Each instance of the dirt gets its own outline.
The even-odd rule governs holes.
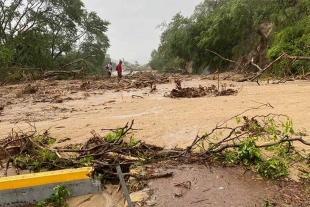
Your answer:
[[[150,88],[118,90],[97,89],[104,81],[103,79],[89,81],[81,80],[57,81],[53,80],[38,81],[30,84],[36,88],[35,93],[26,94],[22,91],[27,87],[29,83],[4,86],[0,88],[0,104],[3,108],[0,112],[0,137],[6,137],[12,130],[25,132],[31,129],[30,124],[35,124],[37,130],[40,134],[47,130],[51,136],[58,140],[66,138],[71,139],[55,145],[60,146],[85,142],[91,135],[90,131],[94,130],[102,136],[118,126],[122,126],[134,119],[135,139],[141,140],[147,143],[169,148],[180,147],[184,148],[191,144],[196,135],[201,135],[214,128],[217,123],[221,123],[233,116],[253,107],[257,107],[263,103],[269,103],[274,108],[266,107],[248,111],[246,115],[265,115],[269,113],[285,114],[292,118],[295,130],[307,134],[310,124],[307,119],[310,115],[309,97],[310,85],[308,81],[294,81],[281,84],[270,84],[266,82],[252,83],[247,82],[243,83],[225,80],[220,81],[220,88],[230,88],[240,91],[232,96],[208,96],[197,98],[175,98],[165,97],[175,86],[173,82],[156,85],[156,91],[149,94]],[[216,172],[223,174],[223,178],[216,178],[217,173],[210,174],[210,185],[197,187],[211,189],[185,201],[193,202],[213,192],[211,200],[202,201],[192,206],[226,206],[231,202],[236,201],[235,206],[252,206],[248,201],[262,201],[266,198],[267,188],[266,183],[255,182],[258,187],[253,187],[253,182],[249,179],[241,181],[233,178],[232,173],[236,170],[224,169],[217,169]],[[182,76],[182,87],[197,87],[201,86],[208,87],[219,84],[216,80],[209,80],[199,76]],[[158,199],[166,195],[169,201],[163,201],[165,206],[183,206],[186,194],[180,198],[173,198],[176,191],[170,191],[168,187],[158,191]],[[193,170],[185,167],[185,175],[190,175]],[[196,176],[202,179],[207,176],[201,173]],[[242,199],[243,195],[250,196],[247,201]],[[117,79],[110,79],[113,84],[117,83]],[[89,87],[80,88],[85,82]],[[153,183],[154,188],[158,188],[155,181]],[[310,141],[308,134],[304,139]],[[295,143],[299,147],[305,147],[300,144]],[[297,179],[296,172],[292,177]],[[251,188],[250,194],[245,193]],[[227,186],[230,179],[231,186]],[[167,185],[163,181],[160,185]],[[227,197],[225,204],[223,199]]]
[[[234,166],[227,167],[210,165],[201,165],[193,164],[189,165],[183,164],[161,164],[156,167],[154,171],[158,173],[173,173],[172,177],[153,180],[149,181],[143,190],[131,193],[131,200],[135,206],[155,206],[162,207],[169,206],[174,207],[189,206],[198,207],[202,206],[217,207],[223,207],[238,206],[242,207],[265,206],[309,206],[310,202],[306,196],[308,187],[299,185],[292,181],[286,180],[276,181],[268,180],[270,181],[263,180],[256,174],[249,170]],[[128,206],[122,194],[122,189],[119,190],[119,186],[106,185],[101,195],[88,195],[67,199],[69,206],[85,207],[88,206],[119,207]],[[136,182],[131,180],[129,183]]]
[[[172,179],[161,179],[161,180],[149,183],[150,188],[154,190],[154,194],[157,200],[157,206],[191,206],[195,207],[206,206],[219,206],[223,207],[238,206],[261,206],[267,201],[272,199],[273,191],[276,190],[276,186],[271,183],[267,183],[257,179],[253,173],[249,172],[244,174],[245,171],[240,169],[218,167],[214,168],[210,168],[203,166],[189,165],[183,165],[169,169],[175,173]],[[185,183],[189,186],[175,186],[181,183]]]
[[[109,132],[104,129],[116,128],[116,126],[122,126],[133,119],[135,120],[134,128],[138,129],[135,133],[136,138],[151,144],[155,144],[169,148],[176,146],[185,147],[195,138],[196,134],[203,134],[213,128],[217,123],[221,123],[229,118],[250,108],[258,106],[262,103],[270,103],[274,108],[264,108],[247,112],[248,115],[275,113],[286,114],[293,119],[294,127],[300,131],[306,131],[310,124],[304,119],[310,115],[309,97],[310,85],[308,81],[296,81],[283,84],[267,84],[261,83],[260,87],[255,83],[241,83],[226,81],[220,81],[241,90],[236,96],[229,96],[174,99],[163,97],[174,88],[174,83],[158,85],[156,93],[144,95],[150,89],[133,89],[125,91],[99,90],[78,91],[70,89],[62,90],[61,88],[67,85],[81,85],[84,81],[54,81],[50,82],[38,82],[37,85],[48,85],[52,86],[45,93],[62,99],[63,103],[55,103],[51,97],[49,102],[36,102],[44,100],[36,95],[20,94],[26,84],[15,85],[2,87],[0,91],[0,105],[5,105],[0,117],[0,134],[3,138],[13,129],[29,130],[29,123],[35,123],[38,131],[48,130],[54,138],[59,139],[67,137],[72,139],[64,144],[82,142],[89,138],[92,130],[103,135]],[[207,80],[200,80],[198,76],[183,83],[183,87],[192,86],[198,87],[200,86],[217,85],[217,81]],[[132,94],[144,97],[142,98],[132,98]]]
[[[172,171],[175,175],[171,178],[157,180],[148,184],[153,193],[153,195],[156,199],[156,206],[174,206],[172,207],[186,206],[201,207],[199,206],[221,207],[240,206],[244,207],[263,206],[310,206],[310,201],[304,197],[306,186],[298,187],[291,181],[270,181],[263,180],[250,170],[244,169],[237,167],[206,166],[198,165],[180,165],[168,167],[167,171]],[[184,183],[188,185],[179,185]]]

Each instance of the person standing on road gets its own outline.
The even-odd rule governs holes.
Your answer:
[[[112,73],[112,65],[113,67],[111,60],[110,62],[106,67],[108,74],[109,79],[110,78]]]
[[[116,67],[118,74],[118,79],[120,80],[122,77],[122,62],[120,59],[118,66],[117,64],[117,69]]]

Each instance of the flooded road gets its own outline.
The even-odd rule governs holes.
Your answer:
[[[2,112],[0,118],[0,136],[5,137],[12,129],[25,131],[30,130],[29,122],[35,125],[39,133],[48,129],[51,136],[57,139],[67,137],[72,139],[68,143],[78,143],[83,142],[91,136],[90,132],[94,130],[102,136],[109,132],[101,129],[107,129],[125,126],[128,121],[135,120],[134,128],[139,129],[135,131],[135,139],[168,148],[179,147],[185,147],[191,144],[196,135],[201,135],[213,129],[216,125],[252,107],[256,107],[264,103],[270,103],[274,108],[263,107],[257,110],[247,112],[247,115],[265,115],[269,113],[286,114],[292,118],[294,127],[297,131],[307,132],[310,127],[310,121],[305,121],[310,115],[310,107],[309,102],[310,84],[305,81],[296,81],[283,84],[263,84],[259,86],[255,83],[239,83],[226,81],[227,85],[233,85],[235,89],[240,89],[239,93],[234,96],[210,97],[175,99],[164,97],[174,87],[173,83],[157,85],[157,92],[149,93],[150,88],[138,89],[130,89],[122,91],[109,90],[67,91],[60,90],[59,94],[63,99],[62,103],[36,102],[34,97],[18,95],[26,84],[7,86],[1,88],[0,104],[9,102]],[[183,81],[183,87],[209,86],[217,81],[203,80],[195,76],[192,80]],[[55,88],[68,84],[68,81],[57,81]],[[136,97],[131,95],[141,96]]]

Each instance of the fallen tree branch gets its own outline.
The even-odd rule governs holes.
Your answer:
[[[6,148],[0,145],[0,149],[10,158],[8,159],[12,159],[13,161],[13,159],[12,155],[8,152]]]
[[[107,152],[107,154],[113,157],[115,157],[130,161],[138,161],[141,160],[137,157],[134,157],[130,156],[117,153],[113,152]]]
[[[121,129],[122,131],[118,138],[112,143],[112,145],[119,144],[120,139],[129,131],[130,131],[134,123],[134,121],[133,119],[128,127],[128,123],[129,125],[128,121],[127,124]]]
[[[275,108],[269,103],[259,103],[262,104],[256,107],[253,107],[249,108],[238,114],[237,114],[234,116],[226,120],[221,124],[218,125],[217,123],[216,127],[220,127],[226,124],[227,124],[227,122],[231,120],[236,118],[237,117],[242,115],[249,111],[254,110],[256,110],[266,106],[266,107]],[[256,103],[258,103],[257,101]]]
[[[132,98],[138,97],[136,98],[142,98],[143,100],[144,97],[137,95],[132,95]]]
[[[80,73],[83,69],[82,67],[82,69],[74,71],[48,71],[43,73],[43,77],[45,78],[50,77],[61,75],[75,76],[75,75]]]
[[[292,56],[287,54],[283,52],[284,56],[288,58],[288,59],[297,60],[305,60],[310,61],[310,57],[302,56]]]
[[[96,57],[96,55],[89,55],[85,57],[75,61],[69,63],[64,65],[57,70],[59,71],[69,66],[79,62],[83,62],[85,65],[87,69],[87,62],[86,64],[85,60],[91,57]]]
[[[244,78],[237,81],[238,82],[253,81],[255,80],[276,63],[283,59],[284,58],[289,59],[293,61],[298,60],[303,60],[310,61],[310,57],[302,56],[293,56],[289,55],[284,52],[282,52],[282,54],[273,61],[263,68],[261,67],[257,64],[255,64],[253,58],[250,62],[250,64],[257,68],[259,70],[255,74],[249,77]],[[204,49],[207,51],[212,53],[216,55],[222,59],[229,62],[234,63],[238,65],[239,68],[240,66],[240,64],[235,61],[225,58],[219,54],[211,50],[207,49]],[[257,80],[257,84],[259,85],[259,83]],[[289,72],[291,73],[290,69]],[[283,82],[278,82],[281,83]]]
[[[234,63],[238,65],[240,68],[240,64],[235,61],[225,58],[219,54],[211,50],[207,49],[205,49],[205,50],[214,54],[218,56],[224,60],[229,62]]]
[[[11,140],[11,141],[6,142],[3,146],[5,148],[9,145],[15,142],[23,140],[28,139],[34,136],[36,132],[33,133],[27,136],[24,136],[20,138]]]
[[[253,63],[253,59],[251,62],[251,64],[257,68],[258,68],[259,71],[254,76],[247,79],[249,81],[253,81],[257,78],[264,72],[277,62],[282,59],[282,56],[283,58],[285,54],[283,52],[281,55],[272,62],[270,63],[264,68],[263,69],[257,65]]]
[[[300,137],[296,138],[290,138],[287,136],[285,136],[276,142],[269,143],[261,145],[255,145],[256,148],[264,148],[274,146],[283,143],[287,142],[291,142],[298,141],[308,146],[310,146],[310,142],[305,141],[305,140]],[[224,150],[230,148],[238,148],[242,146],[239,144],[227,144],[215,150],[210,149],[202,154],[219,153],[220,153]]]
[[[159,174],[143,175],[136,174],[132,173],[124,173],[124,176],[128,176],[133,177],[139,180],[148,180],[160,178],[164,178],[171,177],[173,176],[173,172],[168,172],[170,173]]]
[[[95,55],[89,55],[84,58],[82,58],[78,60],[74,61],[64,65],[56,70],[57,71],[47,71],[43,73],[42,77],[47,78],[47,77],[51,77],[61,75],[76,76],[76,75],[81,73],[84,69],[84,67],[80,68],[82,69],[77,70],[65,71],[60,71],[63,69],[69,66],[77,63],[82,62],[85,64],[85,69],[87,69],[87,63],[85,61],[86,59],[91,57],[95,57]]]

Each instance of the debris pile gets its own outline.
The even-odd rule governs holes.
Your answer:
[[[191,163],[200,162],[205,164],[210,163],[215,160],[237,165],[242,163],[250,169],[254,169],[259,173],[263,173],[282,177],[286,169],[282,168],[278,172],[278,168],[265,166],[271,161],[275,160],[275,156],[279,156],[286,155],[280,159],[286,159],[291,164],[295,164],[295,158],[298,154],[298,159],[309,162],[308,158],[300,156],[292,145],[294,141],[298,141],[310,147],[310,143],[301,138],[290,137],[294,133],[291,127],[291,122],[289,118],[283,115],[270,114],[266,116],[247,117],[244,112],[229,119],[222,124],[216,126],[212,131],[201,136],[197,136],[190,146],[185,149],[179,149],[163,150],[162,148],[146,144],[134,139],[132,135],[134,121],[127,123],[124,127],[115,129],[108,129],[113,131],[102,137],[94,131],[90,132],[93,136],[84,143],[76,144],[70,144],[63,147],[52,147],[56,142],[46,130],[43,134],[37,134],[35,126],[32,126],[33,131],[28,133],[18,132],[12,132],[4,139],[0,141],[0,159],[6,163],[5,167],[1,162],[1,167],[7,169],[12,165],[18,174],[20,169],[32,171],[36,172],[40,171],[53,170],[86,166],[92,166],[94,170],[89,176],[94,179],[98,179],[104,182],[110,182],[114,183],[119,182],[118,174],[116,168],[120,166],[124,177],[129,185],[130,191],[135,191],[143,188],[146,180],[173,176],[171,172],[161,174],[152,169],[142,172],[129,170],[134,166],[159,163],[159,165],[168,163],[167,161],[178,163]],[[308,196],[302,199],[288,200],[284,200],[285,203],[304,203],[308,201]],[[259,149],[264,150],[274,153],[271,159],[261,156]],[[174,186],[190,189],[191,185],[190,182],[183,181]],[[237,127],[224,126],[230,121],[237,121]],[[292,186],[292,191],[301,192],[300,185]],[[255,143],[261,139],[266,140],[270,142],[263,144]],[[280,190],[289,195],[290,189],[284,188]],[[129,176],[138,181],[134,182],[128,180]],[[300,192],[297,197],[307,196]],[[67,139],[62,140],[58,140],[58,143],[67,141]],[[124,141],[125,137],[129,138],[129,142]],[[280,164],[280,160],[271,165]],[[278,187],[284,183],[279,181]],[[283,132],[277,129],[283,127]],[[182,196],[182,192],[175,197]],[[292,157],[285,157],[290,154]],[[281,194],[279,198],[284,198]],[[278,140],[274,139],[278,136]]]
[[[171,91],[169,97],[174,98],[181,98],[179,97],[186,98],[193,98],[207,96],[225,96],[234,95],[238,93],[238,90],[237,90],[230,88],[227,89],[225,84],[222,85],[222,89],[220,90],[214,85],[212,85],[209,87],[199,85],[199,87],[190,87],[182,88],[180,79],[175,79],[176,88]]]
[[[14,132],[10,133],[8,137],[0,141],[0,152],[1,168],[5,168],[4,176],[7,176],[7,171],[11,164],[15,169],[17,174],[22,170],[28,170],[32,172],[36,172],[50,170],[54,170],[87,166],[93,166],[94,170],[91,176],[111,182],[118,181],[116,170],[116,166],[120,165],[124,174],[129,173],[129,168],[135,164],[145,164],[155,160],[159,161],[166,156],[162,148],[146,144],[131,138],[129,143],[124,142],[124,137],[130,134],[134,121],[121,128],[115,129],[110,133],[103,137],[92,131],[92,137],[83,144],[71,144],[64,147],[52,147],[56,140],[50,137],[48,131],[41,135],[37,134],[34,126],[32,126],[34,131],[30,133]],[[153,175],[142,176],[131,174],[129,175],[141,179],[151,179]],[[64,141],[59,139],[59,143]],[[162,176],[172,176],[166,174]],[[162,175],[155,175],[158,177]],[[4,167],[3,163],[6,163]]]
[[[149,93],[156,91],[156,85],[159,84],[169,83],[169,76],[162,74],[156,74],[144,72],[123,77],[120,81],[116,77],[106,78],[108,77],[94,78],[80,79],[68,80],[64,81],[60,80],[48,79],[25,84],[21,90],[18,86],[10,86],[10,90],[15,92],[17,97],[26,100],[30,100],[35,103],[39,102],[50,103],[60,103],[66,100],[78,100],[83,99],[87,97],[92,94],[102,94],[106,91],[113,91],[132,90],[136,89],[149,88]],[[74,95],[82,92],[84,96]],[[12,97],[12,104],[14,101]]]
[[[101,89],[113,90],[114,89],[118,90],[123,89],[133,89],[131,88],[139,89],[147,87],[149,87],[152,89],[154,85],[158,84],[162,84],[169,83],[169,77],[164,74],[157,75],[150,72],[141,72],[128,76],[126,76],[123,78],[118,82],[116,79],[112,78],[106,80],[105,83],[104,83],[97,87]]]

